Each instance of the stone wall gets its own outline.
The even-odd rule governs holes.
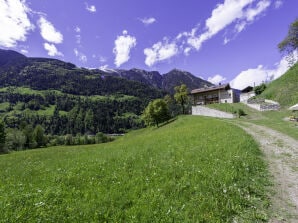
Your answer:
[[[232,114],[220,111],[203,106],[192,106],[192,115],[196,115],[207,116],[212,117],[225,118],[231,119],[234,118],[234,115]]]
[[[270,100],[265,99],[261,99],[257,98],[258,99],[249,99],[246,104],[250,107],[260,111],[264,111],[279,110],[280,108],[280,104],[277,102]]]

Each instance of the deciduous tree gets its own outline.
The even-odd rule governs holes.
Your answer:
[[[166,121],[170,119],[169,110],[165,100],[161,99],[156,99],[153,101],[151,101],[145,109],[143,113],[142,117],[144,121],[147,126],[154,125],[154,124],[158,127],[159,124]]]
[[[278,45],[279,50],[282,52],[286,53],[289,64],[291,67],[297,60],[297,58],[295,58],[295,51],[297,51],[298,47],[298,18],[290,25],[289,30],[287,36],[285,37],[283,41],[281,41]]]
[[[184,84],[183,84],[179,86],[174,87],[175,91],[174,97],[178,104],[179,103],[181,106],[182,110],[182,114],[185,114],[185,110],[186,106],[189,101],[188,92],[187,86]]]

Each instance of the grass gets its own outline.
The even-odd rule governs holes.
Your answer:
[[[234,222],[261,222],[267,219],[266,209],[268,205],[265,185],[268,185],[266,166],[262,160],[262,155],[253,139],[242,130],[228,123],[213,118],[184,116],[173,122],[160,128],[144,129],[132,132],[109,144],[67,147],[55,147],[37,150],[18,152],[0,156],[0,222]]]
[[[226,103],[224,104],[216,104],[208,105],[208,107],[228,112],[233,113],[239,109],[241,109],[247,114],[239,119],[234,120],[237,121],[243,121],[250,122],[268,127],[283,133],[292,137],[298,140],[298,123],[284,120],[293,114],[293,112],[286,109],[282,109],[278,111],[269,111],[261,112],[251,108],[246,105],[242,103],[238,103],[230,104]]]
[[[261,97],[277,101],[284,107],[289,107],[293,105],[298,103],[298,72],[298,63],[297,63],[279,78],[271,82],[265,90],[261,95]]]

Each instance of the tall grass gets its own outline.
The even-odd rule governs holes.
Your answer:
[[[144,129],[132,132],[110,144],[67,147],[58,147],[20,152],[0,156],[0,222],[234,222],[261,222],[267,220],[266,209],[268,202],[266,195],[267,174],[265,165],[262,160],[262,155],[253,139],[240,129],[216,119],[197,117],[181,117],[176,121],[160,128]]]

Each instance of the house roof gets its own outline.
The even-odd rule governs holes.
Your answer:
[[[243,93],[247,93],[252,91],[253,89],[253,87],[252,86],[248,86],[240,91]]]
[[[230,89],[230,85],[228,84],[224,84],[226,85],[221,85],[208,87],[200,88],[192,90],[191,93],[192,94],[207,92],[212,91],[224,89],[226,90]]]

